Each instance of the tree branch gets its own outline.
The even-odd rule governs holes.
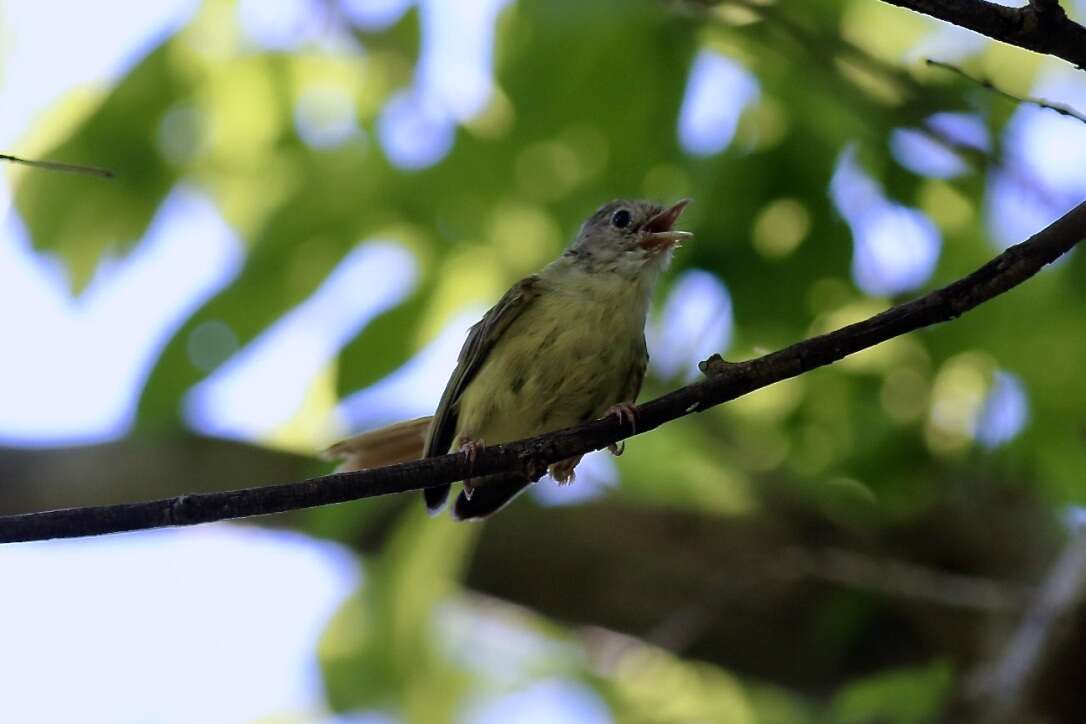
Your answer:
[[[521,441],[484,448],[471,463],[463,454],[452,454],[375,469],[327,475],[299,482],[127,504],[86,507],[0,517],[0,543],[91,535],[168,526],[186,525],[279,512],[389,494],[413,491],[475,477],[518,471],[536,481],[551,463],[592,451],[636,434],[629,424],[611,417]],[[708,378],[638,406],[636,435],[648,432],[671,420],[721,404],[755,390],[833,362],[897,336],[956,317],[1025,281],[1086,237],[1086,201],[1025,242],[1012,247],[966,277],[912,301],[900,304],[868,319],[744,363],[728,363],[716,355],[699,365]]]
[[[1030,4],[1019,8],[1003,6],[986,0],[883,0],[884,2],[930,16],[976,32],[1002,42],[1037,52],[1061,58],[1080,68],[1086,69],[1086,28],[1070,19],[1057,0],[1031,0]]]

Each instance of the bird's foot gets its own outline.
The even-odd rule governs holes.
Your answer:
[[[461,438],[459,450],[467,459],[469,463],[469,470],[473,471],[475,462],[478,455],[479,451],[485,447],[485,441],[468,438]]]
[[[611,454],[616,457],[622,455],[624,451],[625,447],[625,440],[617,443],[612,443],[608,445],[608,449]]]
[[[624,424],[628,421],[632,429],[636,434],[637,408],[633,403],[627,402],[612,405],[608,410],[605,417],[616,416],[620,424]]]
[[[580,461],[582,456],[577,456],[552,464],[549,468],[549,472],[552,478],[561,486],[572,484],[575,480],[575,467]]]

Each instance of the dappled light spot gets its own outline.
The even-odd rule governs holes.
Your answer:
[[[878,184],[861,169],[855,158],[855,150],[850,148],[841,154],[831,182],[831,197],[852,231],[854,246],[852,273],[854,281],[866,293],[879,296],[893,295],[916,289],[927,282],[934,270],[940,254],[942,241],[938,230],[928,217],[919,211],[896,203],[886,198]]]
[[[966,172],[969,168],[959,155],[946,145],[923,131],[911,128],[898,128],[891,133],[890,148],[896,160],[904,167],[917,174],[934,178],[945,179],[957,177]]]
[[[925,435],[929,448],[938,453],[947,453],[964,450],[972,443],[976,432],[976,424],[994,372],[994,361],[987,355],[975,352],[965,352],[952,357],[939,369],[932,384],[931,401]]]
[[[743,417],[765,423],[779,423],[788,417],[804,400],[806,383],[802,377],[794,377],[749,393],[729,403],[727,410]]]
[[[614,720],[609,709],[603,699],[586,684],[574,680],[552,679],[541,679],[515,692],[479,701],[466,712],[462,721],[468,724],[507,724],[511,722],[522,724],[608,724]]]
[[[924,123],[924,129],[910,128],[900,128],[893,131],[890,142],[891,151],[897,161],[904,167],[920,175],[941,179],[951,179],[966,173],[970,168],[954,147],[986,151],[990,148],[990,137],[983,119],[975,114],[942,112],[931,115]]]
[[[790,121],[784,106],[777,99],[764,94],[755,102],[749,105],[740,118],[736,133],[735,141],[747,152],[768,150],[781,143],[790,130]]]
[[[994,382],[978,414],[976,425],[976,438],[981,445],[989,449],[998,447],[1010,441],[1019,434],[1028,421],[1029,413],[1028,397],[1024,385],[1019,377],[1009,372],[1001,370],[995,373]]]
[[[1086,192],[1086,124],[1053,111],[1022,103],[1004,128],[1004,140],[1009,150],[1005,166],[990,171],[986,200],[988,227],[998,249],[1024,240],[1079,203]],[[1048,74],[1031,90],[1030,95],[1081,109],[1086,108],[1086,83],[1077,72]]]
[[[520,606],[492,598],[482,607],[478,598],[457,597],[442,602],[436,608],[437,641],[445,656],[487,682],[507,690],[538,679],[540,667],[568,660],[581,654],[579,647],[565,640],[547,635],[536,616]]]
[[[186,102],[177,105],[169,110],[162,118],[157,130],[156,139],[158,149],[163,158],[176,165],[181,166],[191,163],[202,151],[206,150],[208,125],[207,117],[202,111]]]
[[[73,300],[57,264],[32,250],[24,228],[12,210],[0,232],[0,336],[24,341],[8,350],[0,383],[0,439],[30,445],[98,442],[122,436],[132,425],[141,388],[162,350],[188,316],[234,277],[241,266],[241,244],[207,198],[185,187],[174,191],[160,207],[145,237],[125,259],[103,259],[86,291]]]
[[[919,344],[907,336],[900,336],[849,355],[837,363],[837,367],[842,371],[853,373],[866,374],[885,372],[904,359],[917,356],[914,353]],[[849,301],[818,316],[811,325],[808,331],[809,336],[825,334],[869,318],[885,310],[887,305],[877,300],[866,298]]]
[[[790,254],[796,249],[809,233],[811,224],[810,215],[803,203],[795,199],[784,198],[774,201],[764,207],[755,219],[752,234],[754,247],[760,254],[768,258],[781,258]]]
[[[650,366],[656,376],[662,379],[692,380],[699,375],[697,363],[714,353],[726,354],[733,332],[733,318],[731,297],[723,282],[713,274],[699,270],[688,270],[679,277],[669,295],[657,320],[649,323],[646,330],[651,357]]]
[[[1066,527],[1073,533],[1077,534],[1086,529],[1086,507],[1074,505],[1066,507],[1062,518]]]
[[[415,81],[416,90],[438,104],[457,121],[464,122],[482,111],[491,96],[494,34],[498,14],[510,0],[421,0],[422,41]]]
[[[205,104],[201,106],[208,113],[210,148],[216,162],[232,165],[247,165],[266,161],[270,150],[281,135],[284,127],[289,121],[280,110],[279,91],[265,59],[255,57],[242,62],[228,64],[210,77],[206,89]]]
[[[207,320],[197,325],[189,334],[186,341],[186,351],[189,359],[193,366],[205,372],[211,371],[236,352],[239,346],[237,337],[233,329],[227,324],[220,320]]]
[[[489,242],[501,253],[504,262],[519,274],[527,274],[536,271],[554,256],[562,246],[562,231],[556,219],[544,207],[509,201],[497,206],[491,215],[488,227]]]
[[[991,144],[990,135],[984,119],[979,115],[972,113],[939,112],[932,115],[926,120],[926,125],[945,139],[957,145],[982,151],[989,151]]]
[[[610,152],[610,142],[608,136],[602,132],[598,126],[584,123],[576,123],[565,128],[558,134],[557,141],[572,151],[576,159],[579,178],[582,182],[595,177],[606,170]]]
[[[312,652],[333,611],[358,584],[357,561],[345,548],[296,533],[264,530],[254,526],[216,525],[74,540],[24,544],[6,548],[0,560],[0,575],[13,595],[0,596],[0,618],[21,623],[5,627],[0,680],[6,683],[2,707],[6,722],[119,722],[149,720],[169,724],[193,722],[269,720],[286,712],[321,712],[325,705],[320,675]],[[199,696],[178,696],[178,687],[200,692]],[[56,681],[65,680],[65,696],[56,696]],[[52,642],[64,641],[64,656],[57,656]]]
[[[754,76],[736,61],[711,51],[702,50],[696,58],[690,72],[678,122],[678,133],[681,146],[688,153],[699,156],[707,156],[721,152],[732,142],[743,109],[758,97],[758,83]]]
[[[570,192],[580,183],[584,176],[582,167],[576,154],[570,146],[560,141],[551,141],[533,144],[521,151],[516,160],[516,169],[518,184],[525,193],[534,198],[545,201],[557,200]]]
[[[853,265],[853,275],[859,287],[870,294],[891,295],[918,288],[928,280],[933,272],[940,245],[939,233],[930,220],[919,211],[901,206],[891,205],[859,222]]]
[[[264,48],[274,50],[292,50],[300,47],[314,38],[319,29],[319,24],[315,21],[321,16],[319,3],[314,0],[239,0],[238,7],[241,28],[247,37]]]
[[[436,101],[426,98],[415,91],[407,90],[393,95],[383,109],[378,121],[378,135],[383,149],[392,163],[405,170],[417,170],[429,167],[439,162],[451,150],[455,136],[455,125],[453,119],[440,108]]]
[[[379,118],[379,139],[388,157],[396,166],[408,170],[417,170],[432,166],[442,160],[453,147],[456,123],[465,123],[485,110],[493,95],[493,54],[494,32],[498,14],[509,0],[476,0],[472,3],[453,0],[423,0],[420,6],[421,22],[421,47],[412,87],[394,94],[388,101]]]
[[[597,669],[610,680],[614,688],[614,694],[627,710],[635,712],[646,721],[701,722],[727,722],[737,724],[752,724],[758,719],[739,680],[723,668],[685,661],[662,649],[647,644],[640,640],[601,630],[596,636],[599,640],[595,647],[599,650],[590,653],[598,662]]]
[[[654,167],[648,171],[643,182],[644,198],[660,201],[669,201],[690,197],[692,185],[688,172],[680,166],[673,164],[661,164]]]
[[[989,173],[985,194],[985,205],[987,225],[991,240],[996,248],[1003,249],[1025,240],[1052,222],[1054,218],[1071,208],[1073,203],[1060,211],[1056,211],[1055,200],[1041,188],[1026,183],[1013,171],[996,169]]]
[[[327,85],[310,87],[303,91],[295,106],[294,113],[295,126],[301,139],[308,145],[315,148],[332,148],[340,145],[360,133],[355,116],[355,99],[345,88]]]
[[[811,311],[819,315],[830,313],[846,304],[855,297],[855,291],[848,282],[837,277],[824,277],[815,280],[811,283],[807,293],[807,303]],[[822,332],[830,330],[819,327]]]
[[[782,428],[771,424],[757,424],[739,425],[730,430],[730,436],[734,438],[734,453],[737,463],[747,471],[755,473],[764,473],[775,469],[787,459],[792,446],[791,436],[785,434]],[[707,469],[698,477],[704,480],[712,480],[711,472]]]
[[[493,249],[485,245],[462,243],[444,258],[425,311],[417,322],[416,333],[418,341],[428,340],[439,335],[450,318],[462,312],[466,306],[474,304],[485,305],[480,309],[475,321],[508,290],[511,282]]]
[[[480,112],[463,122],[463,127],[476,137],[493,140],[498,139],[508,134],[512,129],[515,123],[515,111],[512,101],[500,88],[494,87],[491,91],[489,101]]]
[[[880,401],[884,410],[891,419],[901,423],[909,423],[920,419],[927,409],[930,390],[928,380],[916,370],[909,367],[900,367],[890,371],[885,377],[880,392]]]
[[[924,183],[920,190],[919,204],[922,210],[943,229],[956,231],[960,230],[973,220],[976,210],[972,200],[953,185],[942,181],[930,180]]]
[[[846,500],[863,501],[867,503],[876,504],[878,499],[874,491],[870,486],[855,478],[841,476],[828,479],[824,484],[829,491],[830,505]]]
[[[837,458],[842,452],[835,431],[817,423],[808,423],[801,428],[796,436],[787,460],[788,467],[799,475],[813,477],[825,471]]]
[[[301,405],[315,378],[335,357],[338,351],[376,315],[400,302],[414,286],[417,271],[412,256],[400,246],[384,242],[372,242],[361,245],[346,256],[309,298],[282,317],[208,378],[188,392],[185,402],[185,417],[193,428],[205,434],[244,440],[261,440],[290,420]]]
[[[1034,105],[1021,104],[1005,130],[1007,137],[1018,141],[1017,160],[1038,181],[1053,192],[1081,196],[1086,194],[1086,174],[1082,173],[1086,165],[1086,125],[1080,121]],[[1064,103],[1080,109],[1086,108],[1086,79],[1079,78],[1083,74],[1067,72],[1059,75],[1051,74],[1040,81],[1030,94],[1057,103]]]
[[[895,79],[881,72],[878,67],[865,62],[861,58],[848,56],[843,54],[835,58],[833,63],[838,72],[858,90],[870,97],[870,100],[887,107],[899,107],[906,101],[905,88]]]
[[[357,26],[373,31],[383,30],[397,22],[410,7],[414,4],[414,0],[340,0],[338,4],[342,12]]]

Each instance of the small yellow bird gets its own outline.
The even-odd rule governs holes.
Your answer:
[[[557,430],[610,414],[632,421],[648,358],[644,330],[651,295],[660,274],[670,262],[672,249],[693,235],[673,228],[689,200],[683,200],[667,208],[645,201],[616,200],[602,206],[584,223],[571,245],[543,270],[516,283],[470,332],[434,416],[404,422],[353,437],[327,449],[326,457],[344,459],[339,470],[358,470],[461,450],[472,459],[484,444],[500,444]],[[532,481],[518,474],[503,474],[465,481],[451,513],[459,520],[480,519],[500,509]],[[580,456],[550,465],[549,472],[561,485],[572,481]],[[432,514],[442,510],[450,485],[423,490],[427,507]]]

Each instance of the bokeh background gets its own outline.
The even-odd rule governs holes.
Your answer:
[[[0,510],[9,513],[289,481],[329,471],[313,454],[346,433],[432,412],[468,326],[516,279],[544,265],[598,205],[613,197],[694,198],[683,223],[697,238],[681,250],[659,293],[648,331],[652,361],[643,399],[697,378],[696,362],[716,351],[741,360],[855,320],[964,274],[1086,198],[1086,123],[1000,97],[924,60],[953,62],[1011,92],[1086,107],[1086,72],[872,0],[726,4],[708,12],[685,2],[525,0],[5,0],[0,3],[0,152],[112,168],[113,181],[7,166],[0,175]],[[1034,585],[1086,516],[1084,259],[1076,253],[1018,289],[952,323],[917,333],[630,441],[625,456],[590,455],[568,489],[545,480],[490,523],[466,526],[427,517],[413,494],[256,520],[0,548],[0,719],[15,722],[826,722],[925,722],[944,710],[976,667],[998,655]],[[1064,3],[1081,20],[1086,1]]]

